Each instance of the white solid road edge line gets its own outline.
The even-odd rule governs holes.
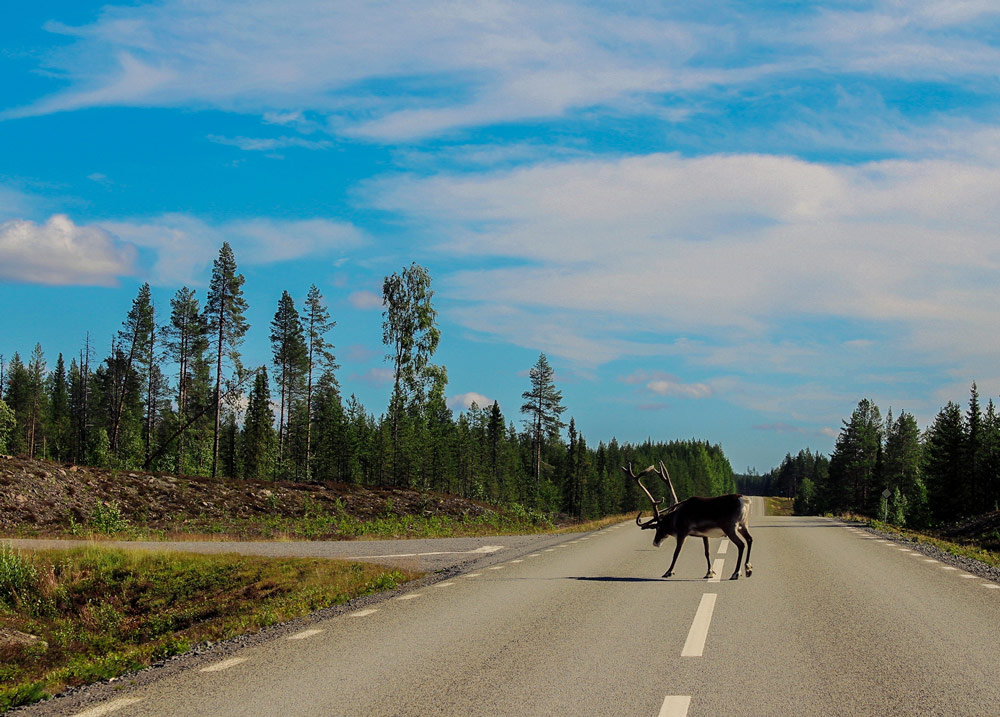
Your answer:
[[[106,715],[123,708],[142,701],[142,698],[120,698],[94,707],[76,714],[72,717],[99,717]]]
[[[717,597],[717,593],[705,593],[703,595],[682,651],[681,656],[702,657]]]
[[[660,709],[658,717],[686,717],[691,701],[691,696],[666,696]]]

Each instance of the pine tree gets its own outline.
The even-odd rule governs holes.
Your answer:
[[[553,380],[554,370],[549,364],[544,353],[540,353],[538,361],[529,371],[531,389],[523,393],[522,397],[525,401],[520,411],[530,417],[525,421],[530,437],[533,456],[533,473],[537,486],[541,479],[544,448],[547,442],[557,438],[560,430],[565,424],[559,419],[565,407],[561,405],[562,395],[556,388]]]
[[[325,336],[337,323],[330,320],[329,312],[323,301],[323,297],[318,288],[312,284],[306,298],[305,329],[307,343],[307,372],[306,405],[307,424],[306,429],[306,480],[310,480],[312,448],[314,371],[318,368],[336,385],[333,371],[338,368],[332,351],[333,345],[326,340]]]
[[[242,293],[242,286],[245,280],[242,274],[238,274],[234,253],[226,241],[221,247],[218,258],[214,261],[213,270],[204,312],[205,323],[212,341],[213,356],[215,361],[215,384],[213,398],[215,413],[213,440],[211,477],[217,477],[219,453],[219,437],[221,422],[223,393],[222,389],[223,359],[227,355],[239,375],[242,368],[239,362],[238,346],[249,327],[243,315],[248,307]]]

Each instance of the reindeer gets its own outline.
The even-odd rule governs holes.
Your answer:
[[[664,538],[670,535],[675,536],[677,543],[670,566],[662,578],[671,577],[676,562],[686,537],[694,536],[703,538],[708,571],[705,578],[714,577],[710,555],[708,538],[725,536],[737,546],[739,552],[735,571],[729,580],[738,580],[744,549],[744,544],[737,532],[746,539],[746,555],[745,572],[747,577],[751,577],[750,550],[753,541],[747,527],[751,504],[750,498],[736,494],[724,495],[710,498],[694,497],[679,502],[664,462],[660,461],[658,469],[651,465],[637,475],[633,471],[631,463],[621,469],[636,481],[653,503],[653,518],[641,523],[642,510],[636,517],[636,524],[643,529],[655,529],[653,545],[659,547]],[[669,487],[674,502],[665,510],[661,511],[658,507],[665,499],[656,500],[640,479],[648,473],[656,473]]]

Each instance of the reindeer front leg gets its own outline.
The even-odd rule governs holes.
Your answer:
[[[673,570],[679,554],[683,545],[686,535],[682,533],[677,535],[677,543],[670,566],[667,571],[662,577],[665,578],[669,578],[673,574]]]
[[[735,529],[730,529],[725,531],[726,533],[732,543],[737,546],[738,554],[736,568],[729,580],[737,580],[740,574],[741,564],[743,560],[744,552],[744,543],[739,537]]]
[[[705,576],[706,579],[711,578],[715,576],[714,570],[712,568],[712,564],[710,556],[709,543],[708,538],[703,536],[704,545],[705,551],[705,555],[707,563],[707,573]]]

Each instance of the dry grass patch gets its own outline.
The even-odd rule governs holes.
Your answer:
[[[216,641],[259,630],[359,596],[393,588],[420,575],[416,572],[335,560],[307,558],[275,559],[246,556],[112,550],[96,546],[72,550],[21,551],[0,545],[0,634],[18,638],[0,640],[0,712],[41,699],[69,687],[111,678],[183,652],[200,643]]]

